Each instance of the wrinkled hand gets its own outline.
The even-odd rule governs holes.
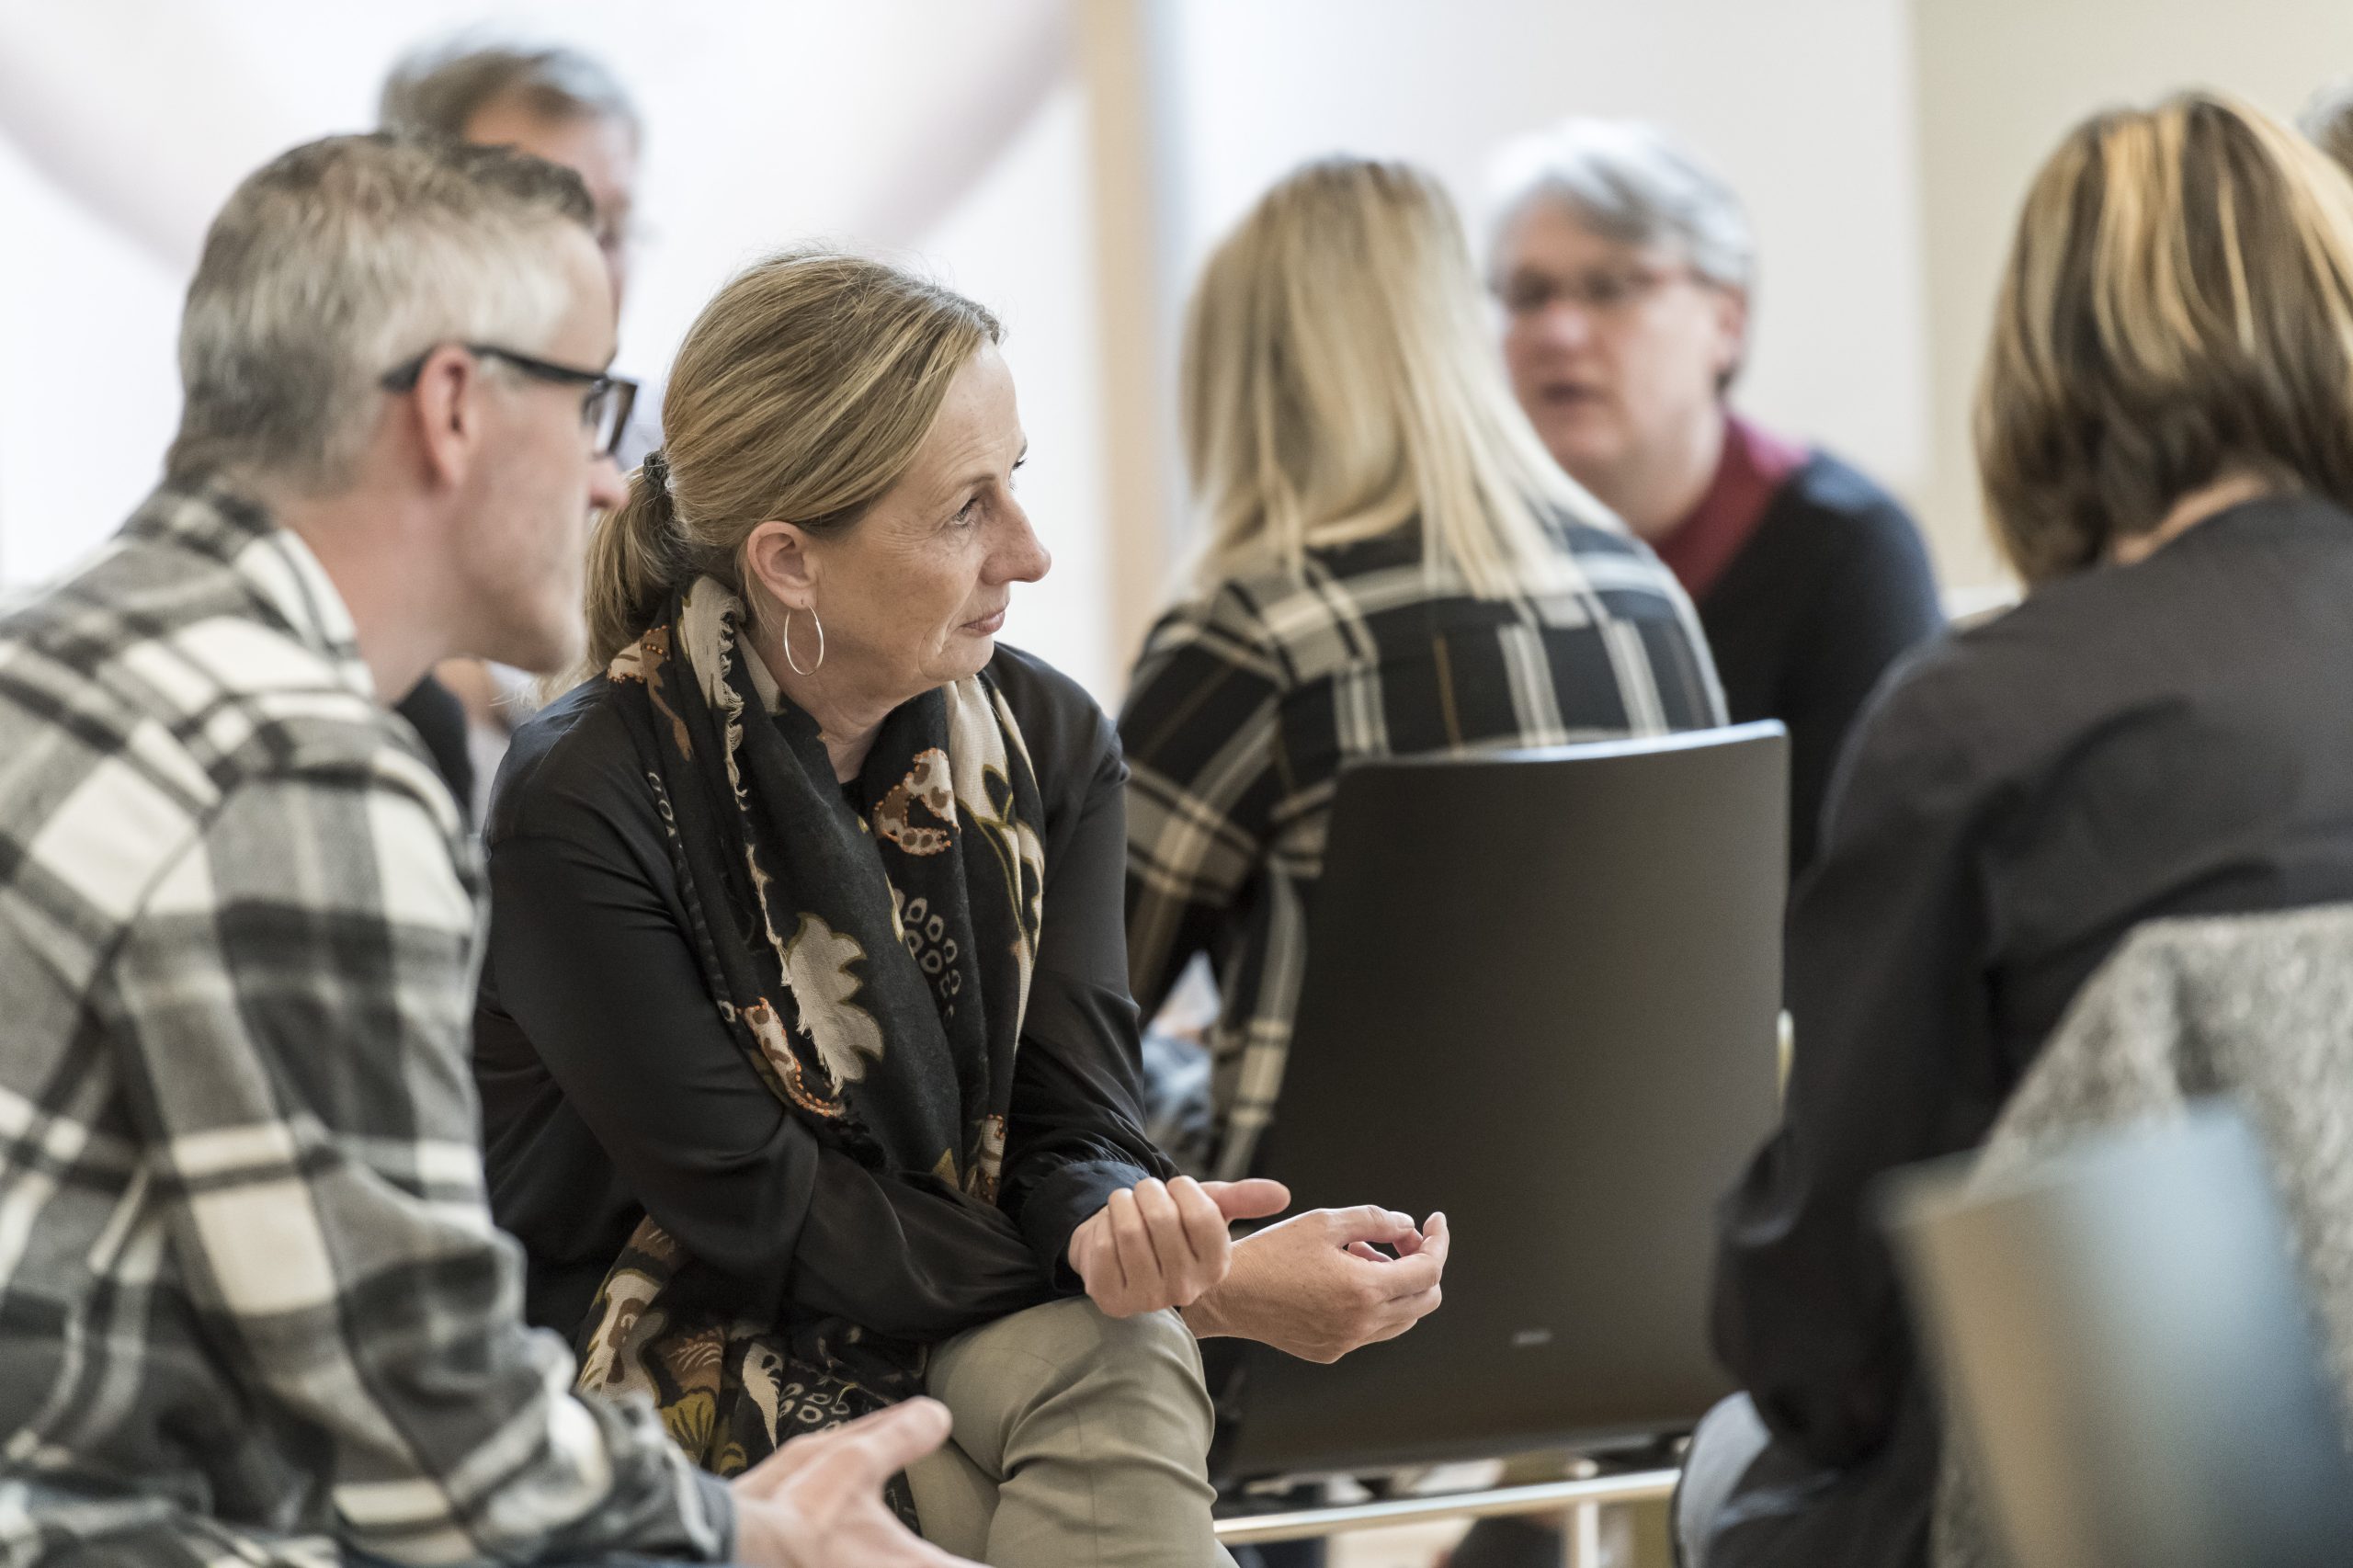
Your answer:
[[[1399,1336],[1438,1306],[1449,1237],[1443,1213],[1436,1213],[1418,1230],[1409,1216],[1372,1207],[1313,1210],[1265,1229],[1233,1244],[1228,1275],[1183,1313],[1199,1338],[1229,1335],[1255,1339],[1312,1362],[1329,1363],[1367,1344]],[[1376,1244],[1394,1247],[1394,1259],[1376,1250]]]
[[[947,1407],[928,1399],[915,1399],[829,1430],[793,1439],[732,1483],[737,1526],[735,1559],[751,1568],[976,1568],[911,1534],[883,1500],[881,1488],[893,1474],[941,1445],[951,1430]]]
[[[1279,1212],[1290,1201],[1287,1188],[1270,1180],[1201,1183],[1182,1176],[1167,1183],[1154,1177],[1113,1194],[1103,1209],[1080,1224],[1069,1243],[1068,1258],[1090,1297],[1108,1316],[1124,1318],[1170,1307],[1186,1308],[1226,1277],[1233,1247],[1227,1226],[1235,1220],[1261,1218]]]

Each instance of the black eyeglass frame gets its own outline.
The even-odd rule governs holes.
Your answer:
[[[584,386],[583,424],[592,427],[610,418],[610,434],[594,456],[616,458],[619,442],[626,427],[640,386],[634,380],[556,363],[492,344],[462,343],[455,345],[477,358],[499,359],[526,375],[546,382]],[[450,344],[435,345],[385,373],[379,381],[384,391],[404,393],[413,391],[419,382],[425,363],[436,352]],[[605,399],[614,399],[612,413],[608,416],[600,406]]]

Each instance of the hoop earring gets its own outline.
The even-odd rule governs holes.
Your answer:
[[[809,669],[803,669],[794,658],[790,644],[790,628],[793,610],[787,608],[781,632],[784,655],[789,665],[796,674],[805,677],[812,676],[822,666],[825,654],[825,642],[821,620],[813,607],[810,613],[817,632],[818,649],[814,662]]]

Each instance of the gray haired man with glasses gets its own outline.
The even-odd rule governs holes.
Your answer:
[[[382,707],[438,659],[466,653],[551,671],[578,658],[584,536],[590,512],[620,499],[611,449],[631,391],[611,376],[612,291],[576,176],[517,153],[370,135],[297,147],[246,180],[214,223],[188,300],[181,343],[185,416],[162,483],[105,554],[0,619],[0,1565],[733,1562],[952,1568],[885,1508],[881,1483],[946,1436],[945,1413],[919,1401],[785,1450],[731,1484],[693,1470],[647,1408],[580,1400],[566,1348],[521,1323],[521,1253],[489,1220],[468,1055],[482,886],[478,858],[414,733]]]

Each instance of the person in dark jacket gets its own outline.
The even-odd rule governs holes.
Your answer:
[[[594,537],[588,590],[594,674],[519,731],[496,788],[486,836],[494,912],[475,1040],[492,1206],[529,1254],[528,1315],[579,1344],[585,1389],[645,1391],[705,1468],[733,1474],[790,1437],[927,1391],[956,1417],[950,1444],[912,1467],[904,1498],[927,1539],[991,1563],[1189,1568],[1218,1562],[1206,1465],[1211,1419],[1196,1337],[1276,1338],[1359,1316],[1398,1334],[1437,1304],[1446,1228],[1380,1210],[1313,1211],[1230,1243],[1228,1221],[1271,1216],[1289,1200],[1274,1182],[1199,1183],[1178,1176],[1138,1126],[1136,1022],[1121,937],[1125,771],[1113,727],[1075,683],[996,641],[1017,585],[1040,578],[1050,562],[1012,488],[1026,446],[995,319],[971,301],[875,262],[811,250],[763,261],[723,288],[688,334],[665,395],[665,440]]]
[[[1577,119],[1507,149],[1491,257],[1491,284],[1506,313],[1504,350],[1516,394],[1554,459],[1653,548],[1696,602],[1733,722],[1780,719],[1791,734],[1790,862],[1793,878],[1813,858],[1821,804],[1846,737],[1866,698],[1893,663],[1942,629],[1935,580],[1916,527],[1900,502],[1838,457],[1772,433],[1732,411],[1726,399],[1744,357],[1756,256],[1748,221],[1735,194],[1686,150],[1646,124]]]
[[[2353,899],[2353,733],[2341,710],[2353,666],[2353,185],[2283,123],[2228,100],[2195,94],[2093,119],[2067,136],[2029,190],[2005,276],[1977,411],[1978,458],[1995,529],[2029,592],[2008,614],[1958,634],[1906,667],[1862,719],[1827,808],[1820,858],[1792,909],[1788,973],[1796,1043],[1784,1120],[1726,1202],[1716,1275],[1715,1343],[1746,1392],[1711,1415],[1694,1439],[1677,1523],[1688,1564],[1909,1565],[1927,1561],[1939,1436],[1872,1200],[1883,1172],[1978,1146],[2086,979],[2134,926],[2159,916],[2256,912]]]

